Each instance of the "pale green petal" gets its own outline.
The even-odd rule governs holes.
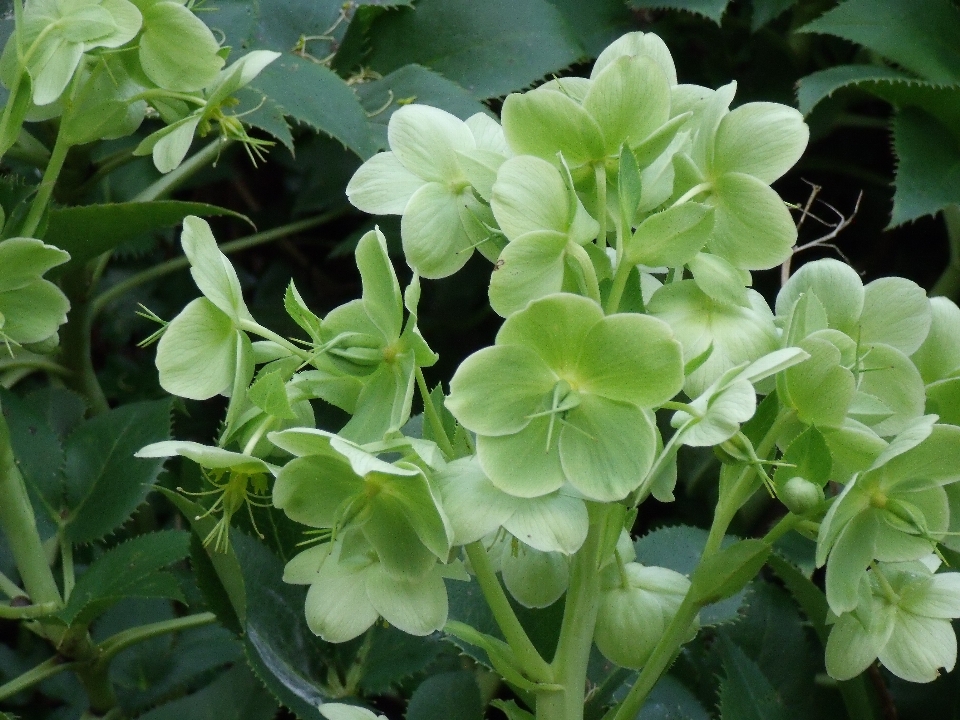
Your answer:
[[[445,585],[438,568],[416,581],[406,581],[394,579],[381,569],[373,568],[366,577],[366,589],[369,600],[384,619],[403,632],[411,635],[424,636],[441,629],[446,622],[448,611],[448,603]]]
[[[683,358],[685,363],[699,356],[712,344],[714,349],[706,362],[685,379],[684,390],[690,398],[699,396],[726,371],[745,362],[751,362],[779,348],[780,342],[771,312],[762,297],[753,291],[747,291],[751,307],[746,307],[718,304],[701,291],[691,279],[665,285],[655,293],[648,304],[648,313],[668,323],[683,348]]]
[[[642,264],[648,267],[678,267],[687,263],[702,249],[709,237],[713,227],[713,210],[709,206],[698,203],[689,202],[652,215],[643,221],[632,236],[627,241],[625,250],[627,257],[626,261],[632,264]]]
[[[692,109],[694,114],[691,120],[691,127],[696,129],[690,153],[690,157],[701,172],[706,172],[713,164],[712,159],[716,144],[715,140],[718,127],[723,117],[728,114],[730,105],[735,95],[737,86],[736,81],[732,81],[726,85],[721,87],[714,91],[709,91],[705,98]]]
[[[632,32],[623,35],[602,51],[596,61],[592,70],[591,77],[595,77],[608,65],[620,57],[627,56],[643,56],[651,58],[658,64],[672,86],[677,84],[677,77],[673,59],[667,46],[659,36],[653,33]]]
[[[33,282],[50,269],[67,262],[71,257],[68,253],[54,246],[45,244],[40,240],[32,238],[16,237],[0,241],[0,267],[3,267],[3,273],[0,277],[0,293],[21,288]]]
[[[273,490],[273,504],[295,522],[315,528],[332,528],[341,514],[345,509],[347,501],[360,495],[364,488],[363,480],[354,473],[345,461],[333,457],[311,456],[292,460],[284,466],[278,475]]]
[[[484,113],[477,113],[466,119],[465,123],[473,135],[477,149],[497,153],[508,158],[511,152],[505,138],[502,127],[495,119]]]
[[[651,316],[624,313],[607,317],[592,327],[583,340],[574,376],[580,391],[647,408],[656,407],[675,396],[682,388],[684,380],[683,371],[682,349],[668,324]]]
[[[240,89],[248,84],[260,74],[267,66],[280,57],[280,53],[263,50],[255,50],[245,55],[220,72],[216,81],[206,92],[208,107],[221,105]]]
[[[906,562],[921,559],[935,550],[935,540],[916,536],[916,522],[907,522],[901,516],[905,511],[909,513],[908,517],[917,517],[935,539],[946,531],[949,523],[949,505],[945,490],[937,485],[919,491],[891,493],[892,497],[899,505],[896,515],[892,510],[882,511],[883,522],[878,524],[878,532],[874,549],[874,559],[884,562]]]
[[[393,152],[381,152],[368,159],[354,174],[347,185],[346,192],[349,201],[360,210],[374,215],[402,214],[414,193],[426,182],[404,168]]]
[[[712,170],[716,176],[730,171],[749,174],[768,184],[772,183],[788,171],[799,159],[806,147],[809,137],[809,130],[800,113],[795,109],[781,104],[761,102],[743,104],[723,117],[717,131]]]
[[[319,706],[320,713],[328,720],[377,720],[386,716],[376,715],[369,710],[355,706],[335,703],[324,703]]]
[[[321,567],[329,555],[331,548],[329,542],[321,545],[315,545],[299,553],[286,563],[282,579],[284,583],[309,585],[315,582]]]
[[[690,259],[688,266],[694,280],[701,289],[716,302],[731,305],[744,305],[748,304],[746,289],[746,284],[750,282],[749,272],[744,278],[745,271],[740,270],[718,255],[701,252]]]
[[[459,194],[446,185],[434,182],[429,182],[416,191],[410,199],[404,211],[401,222],[402,246],[408,263],[415,272],[428,279],[437,279],[454,274],[466,264],[473,252],[471,241],[464,228],[461,218],[461,207],[464,201]]]
[[[893,674],[906,681],[920,683],[931,682],[939,677],[941,668],[948,672],[954,669],[957,655],[957,641],[952,625],[945,619],[921,618],[906,612],[898,612],[893,631],[886,645],[879,653],[880,662]]]
[[[57,100],[63,93],[73,76],[83,56],[83,44],[65,41],[54,34],[55,40],[51,38],[50,53],[38,63],[33,57],[27,67],[32,80],[33,102],[39,106],[47,105]]]
[[[841,616],[831,630],[826,646],[825,655],[827,673],[833,678],[840,681],[852,679],[864,671],[872,664],[886,644],[893,630],[894,625],[892,620],[878,623],[878,627],[872,631],[864,627],[853,613],[849,613]]]
[[[500,166],[492,191],[491,206],[499,226],[508,239],[512,240],[531,231],[549,230],[566,234],[570,226],[570,200],[566,186],[559,170],[543,159],[526,155],[509,159]]]
[[[309,427],[299,427],[268,433],[268,439],[279,448],[299,457],[314,455],[326,455],[335,457],[340,454],[331,447],[330,440],[337,436],[331,432]]]
[[[388,126],[388,138],[390,147],[400,162],[407,170],[428,182],[448,183],[462,180],[463,176],[456,155],[457,151],[467,151],[476,147],[473,135],[464,122],[448,112],[432,107],[414,104],[401,107],[391,116]]]
[[[580,296],[564,293],[543,298],[533,302],[524,311],[513,314],[505,321],[497,335],[497,345],[522,345],[530,348],[540,356],[553,371],[561,375],[576,372],[581,349],[591,328],[603,319],[603,311],[595,302]]]
[[[315,581],[308,590],[305,607],[308,628],[327,642],[342,643],[357,637],[365,631],[377,620],[378,614],[367,594],[367,575],[372,574],[370,568],[358,569],[338,564],[332,556],[322,566]]]
[[[891,412],[890,416],[878,422],[870,422],[863,418],[853,416],[869,425],[881,436],[888,437],[900,433],[923,414],[925,405],[925,392],[922,378],[910,359],[900,351],[888,345],[876,345],[867,352],[862,361],[862,368],[858,390],[878,398]]]
[[[63,292],[50,281],[39,278],[26,285],[6,292],[0,292],[0,316],[5,320],[0,326],[0,348],[5,352],[3,341],[4,337],[14,342],[22,344],[40,342],[55,334],[60,326],[66,322],[70,304]]]
[[[843,423],[855,393],[856,381],[852,373],[841,365],[841,355],[836,346],[824,339],[812,336],[802,340],[798,345],[811,356],[806,361],[785,371],[780,377],[781,401],[795,408],[802,422],[819,426],[838,427]]]
[[[519,542],[515,550],[509,543],[505,543],[501,563],[501,571],[504,585],[513,597],[522,605],[529,608],[542,608],[550,606],[560,598],[566,590],[569,582],[569,560],[558,552],[542,552],[532,549]]]
[[[561,488],[566,483],[557,447],[561,426],[555,420],[553,430],[550,434],[550,421],[548,417],[534,418],[523,430],[514,434],[496,437],[482,435],[477,438],[477,455],[486,474],[499,489],[515,497],[530,498],[549,494]]]
[[[621,500],[638,487],[653,463],[657,442],[656,431],[645,413],[636,407],[604,398],[585,395],[579,406],[568,412],[560,435],[560,454],[563,470],[569,482],[587,498],[603,502]]]
[[[206,298],[198,298],[190,303],[168,325],[157,346],[156,364],[159,374],[160,385],[171,394],[195,400],[205,400],[228,390],[232,385],[236,367],[236,330],[230,318]]]
[[[489,290],[490,306],[503,318],[525,308],[532,301],[560,291],[563,283],[565,265],[564,260],[564,250],[568,242],[566,234],[548,231],[533,231],[516,238],[504,248],[492,273]]]
[[[386,239],[377,227],[376,229],[368,232],[359,240],[355,253],[357,266],[362,280],[362,300],[366,311],[370,319],[389,343],[400,337],[403,318],[403,302],[398,281],[387,251]]]
[[[652,58],[641,56],[625,56],[615,60],[594,76],[588,92],[582,105],[598,124],[603,133],[606,156],[616,156],[624,144],[630,147],[638,145],[669,119],[670,103],[670,87],[668,79],[659,65]]]
[[[95,41],[87,44],[87,48],[96,47],[118,48],[134,38],[142,27],[142,15],[138,8],[132,3],[127,0],[102,0],[101,7],[110,13],[114,23],[114,30],[109,35],[99,38]]]
[[[702,418],[683,433],[682,443],[689,446],[706,447],[720,444],[734,435],[739,429],[740,424],[751,418],[756,410],[756,393],[752,385],[746,380],[738,380],[725,387],[716,395],[709,398]],[[699,399],[692,404],[699,410]]]
[[[464,174],[466,178],[476,191],[487,203],[492,199],[493,186],[496,180],[499,168],[507,159],[501,154],[487,150],[483,150],[478,148],[467,152],[458,152],[457,156]]]
[[[212,469],[230,469],[235,472],[248,474],[261,473],[271,473],[270,467],[262,460],[244,454],[228,451],[218,447],[204,445],[189,441],[163,441],[145,446],[135,453],[135,457],[152,458],[179,456],[187,457],[202,467]]]
[[[848,418],[838,428],[820,428],[833,456],[833,475],[836,480],[843,482],[854,473],[864,471],[872,465],[878,456],[886,447],[886,443],[870,428]]]
[[[379,558],[381,571],[398,580],[422,580],[436,564],[437,558],[422,542],[409,521],[406,508],[394,497],[384,498],[381,493],[369,498],[361,516],[363,524],[360,528],[364,537],[375,550]]]
[[[900,607],[915,615],[933,618],[951,619],[960,617],[960,572],[943,572],[935,575],[927,582],[913,584],[901,593]]]
[[[369,508],[373,515],[372,522],[376,522],[376,514],[379,510],[381,503],[390,503],[400,509],[406,520],[416,533],[420,540],[438,559],[446,560],[451,546],[450,540],[451,534],[448,524],[438,505],[438,500],[434,495],[423,472],[414,475],[401,477],[395,476],[387,481],[382,477],[378,479],[380,490],[378,495],[370,500]],[[401,463],[412,468],[411,463]]]
[[[926,412],[938,414],[945,423],[960,425],[960,377],[955,377],[932,383],[926,387],[927,397]]]
[[[929,299],[931,314],[931,324],[930,329],[920,348],[910,357],[916,365],[926,383],[931,383],[945,378],[955,373],[960,367],[960,310],[954,302],[945,297],[934,297]]]
[[[866,577],[867,568],[874,558],[874,548],[879,522],[875,514],[868,511],[857,516],[846,525],[840,534],[827,561],[826,580],[826,595],[831,610],[838,614],[854,610],[857,606],[859,595],[859,585]]]
[[[726,173],[715,180],[709,202],[715,206],[715,220],[713,232],[706,248],[736,266],[748,270],[769,269],[781,264],[790,256],[797,239],[797,230],[791,215],[779,195],[758,179],[742,173]]]
[[[526,427],[532,414],[539,411],[546,395],[553,389],[557,379],[546,363],[532,350],[526,347],[503,344],[482,349],[470,356],[460,365],[450,383],[451,392],[445,403],[450,412],[467,428],[481,435],[509,435]]]
[[[586,539],[589,523],[587,510],[583,500],[560,493],[552,493],[544,496],[516,501],[516,510],[503,524],[505,529],[524,543],[541,552],[557,552],[570,556],[577,551]]]
[[[173,0],[162,0],[145,6],[143,16],[144,32],[139,41],[139,59],[144,72],[150,80],[166,90],[181,92],[198,91],[214,82],[225,61],[218,54],[220,48],[212,32],[196,15],[183,5]],[[184,48],[189,48],[190,52],[184,52]]]
[[[177,168],[183,162],[190,147],[201,118],[199,114],[194,114],[158,132],[156,141],[152,147],[152,155],[154,164],[158,171],[165,174]],[[141,145],[134,154],[140,154]],[[149,136],[144,143],[150,140]]]
[[[501,119],[505,135],[513,151],[519,154],[533,155],[557,163],[557,152],[561,153],[570,167],[577,167],[594,160],[600,160],[605,156],[603,133],[597,124],[586,110],[574,100],[557,90],[541,88],[521,94],[516,93],[509,95],[503,103]]]
[[[890,459],[879,470],[886,482],[902,480],[925,480],[941,483],[960,481],[960,427],[938,424],[933,426],[930,435],[916,446]]]
[[[646,663],[665,630],[667,621],[662,608],[654,594],[633,586],[626,588],[616,587],[601,594],[594,640],[600,653],[610,661],[622,667],[639,668]]]
[[[181,241],[184,251],[191,264],[191,274],[201,292],[217,307],[235,321],[251,318],[245,305],[238,278],[230,261],[220,250],[207,222],[195,216],[188,216],[184,219]]]
[[[452,544],[463,545],[476,541],[498,529],[516,510],[521,501],[497,489],[483,471],[476,457],[457,459],[448,464],[432,478],[437,489],[442,508],[449,521],[453,533]]]
[[[804,264],[798,271],[794,273],[778,294],[776,302],[776,314],[781,317],[789,316],[800,296],[812,292],[819,300],[826,313],[830,327],[844,332],[852,337],[856,336],[857,325],[863,312],[865,295],[862,282],[856,271],[844,263],[831,259],[824,259]]]
[[[864,287],[864,306],[860,321],[860,343],[885,343],[909,355],[918,349],[927,335],[932,321],[931,307],[925,291],[915,283],[907,279],[890,277],[875,280]]]
[[[571,98],[582,105],[592,83],[590,79],[581,77],[560,77],[548,81],[537,87],[547,89],[557,91]]]

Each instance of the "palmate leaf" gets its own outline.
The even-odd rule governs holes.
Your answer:
[[[623,0],[594,0],[588,3],[577,0],[549,0],[564,16],[572,33],[590,57],[596,57],[602,50],[619,37],[633,28],[632,15]]]
[[[219,676],[205,687],[194,693],[160,706],[140,716],[141,720],[206,720],[210,718],[230,718],[234,720],[270,720],[277,714],[277,703],[257,680],[246,666],[239,664]]]
[[[244,220],[252,225],[246,217],[234,211],[203,203],[166,200],[166,201],[103,204],[52,209],[49,213],[49,223],[44,237],[46,242],[57,246],[70,253],[72,259],[53,274],[77,267],[89,260],[145,233],[178,225],[187,215],[212,216],[229,216]]]
[[[960,138],[940,121],[919,110],[908,108],[897,113],[893,126],[894,136],[894,148],[899,160],[896,173],[894,202],[890,226],[894,227],[926,215],[935,214],[948,205],[960,202]],[[953,91],[960,103],[960,88]]]
[[[189,533],[182,531],[161,531],[137,537],[114,547],[94,562],[79,579],[67,605],[56,617],[68,625],[87,624],[109,607],[123,598],[132,597],[148,598],[155,597],[184,600],[179,584],[173,574],[161,571],[165,567],[186,557],[189,551]]]
[[[471,0],[420,0],[414,8],[382,14],[374,23],[369,36],[372,48],[368,61],[371,67],[382,74],[387,74],[411,62],[418,63],[438,72],[468,89],[478,100],[494,97],[525,87],[546,75],[568,66],[586,54],[560,11],[545,0],[488,0],[482,3]]]
[[[720,687],[720,708],[722,720],[787,720],[794,717],[784,705],[776,690],[755,662],[746,656],[743,651],[725,636],[721,635],[721,646],[725,676]]]
[[[480,720],[483,716],[483,706],[481,701],[480,690],[474,673],[467,671],[458,671],[437,674],[426,679],[413,694],[407,709],[406,720]]]
[[[635,9],[669,9],[685,11],[708,18],[719,25],[721,19],[729,3],[729,0],[628,0],[627,5]]]
[[[847,0],[817,19],[800,28],[799,32],[820,33],[834,35],[862,45],[912,72],[933,82],[950,83],[960,80],[960,49],[955,42],[960,30],[960,13],[950,0]]]

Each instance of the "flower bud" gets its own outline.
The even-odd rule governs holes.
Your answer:
[[[779,497],[786,507],[792,512],[798,515],[802,515],[810,511],[823,502],[824,498],[823,490],[820,486],[801,477],[793,477],[785,483],[779,491]]]

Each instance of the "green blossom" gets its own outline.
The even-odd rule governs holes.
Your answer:
[[[951,572],[934,574],[930,566],[935,569],[937,562],[879,564],[870,570],[860,588],[858,603],[855,609],[836,618],[826,646],[826,667],[829,674],[837,680],[848,680],[866,670],[877,658],[892,673],[903,680],[920,683],[931,682],[939,676],[941,667],[948,673],[955,667],[958,643],[950,620],[960,617],[960,573]]]
[[[484,471],[498,489],[518,497],[540,497],[568,485],[589,499],[605,501],[622,499],[637,487],[652,464],[658,436],[649,411],[675,395],[682,383],[680,348],[668,326],[649,316],[622,314],[606,317],[594,302],[578,296],[558,293],[536,301],[507,319],[497,336],[496,345],[479,351],[463,362],[452,380],[447,406],[463,426],[477,434],[477,452]]]
[[[66,322],[70,304],[60,289],[50,281],[43,279],[42,275],[49,270],[68,261],[70,257],[66,252],[36,239],[17,237],[0,241],[0,309],[0,343],[12,354],[11,344],[16,345],[39,343],[55,336],[60,325]]]

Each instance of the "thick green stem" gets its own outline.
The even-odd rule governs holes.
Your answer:
[[[950,251],[950,258],[947,266],[940,277],[934,285],[930,292],[930,296],[944,296],[954,300],[960,299],[960,205],[949,205],[943,209],[943,214],[948,236]]]
[[[552,670],[533,645],[515,614],[503,589],[500,584],[484,547],[479,540],[464,546],[472,567],[485,598],[505,638],[528,677],[535,682],[553,683]]]
[[[212,624],[216,621],[216,616],[212,613],[206,612],[149,624],[122,631],[104,640],[99,646],[100,654],[98,664],[106,664],[118,653],[135,644],[170,633],[179,632]]]
[[[615,273],[605,308],[606,315],[611,315],[618,312],[621,299],[632,268],[630,264],[621,260]]]
[[[572,559],[570,579],[559,640],[552,666],[555,682],[563,686],[562,692],[540,692],[537,697],[537,720],[583,720],[587,668],[599,608],[600,592],[600,568],[603,539],[608,535],[606,525],[611,515],[609,506],[597,506],[597,512],[584,543]]]
[[[218,248],[225,254],[230,254],[280,239],[326,223],[344,214],[344,208],[332,211],[294,222],[222,244]],[[179,257],[161,263],[128,278],[107,289],[93,300],[91,305],[94,316],[110,303],[139,286],[168,274],[190,267],[187,257]]]
[[[197,172],[216,160],[232,141],[226,138],[219,137],[196,153],[174,170],[168,173],[149,186],[133,198],[133,202],[146,202],[161,199],[169,195]]]
[[[63,167],[70,145],[63,140],[64,134],[60,133],[57,138],[37,192],[21,230],[21,236],[32,237],[36,230],[48,205],[58,178]]]
[[[0,686],[0,700],[4,700],[17,694],[65,670],[74,669],[78,663],[65,662],[60,656],[54,656],[36,666],[27,672]]]
[[[607,224],[607,187],[606,168],[605,163],[601,161],[594,165],[596,189],[597,189],[598,215],[599,230],[597,238],[598,246],[602,249],[606,248]]]
[[[33,511],[24,480],[15,460],[10,442],[9,429],[5,418],[0,411],[0,500],[0,524],[6,537],[26,591],[34,604],[49,603],[61,604],[62,600],[39,536]]]
[[[67,324],[62,327],[61,348],[61,356],[66,367],[70,372],[65,379],[68,386],[84,395],[90,404],[91,413],[98,414],[109,411],[109,405],[97,378],[92,359],[92,334],[93,304],[85,297],[76,297],[72,298],[72,307]]]

